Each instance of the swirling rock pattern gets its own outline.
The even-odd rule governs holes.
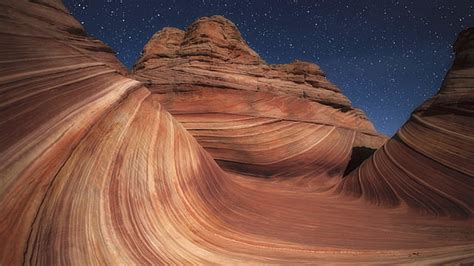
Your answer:
[[[350,102],[337,87],[330,83],[317,65],[300,61],[282,65],[268,65],[244,42],[235,24],[219,15],[198,19],[185,31],[174,28],[165,28],[154,35],[146,45],[134,69],[134,77],[144,82],[153,93],[160,94],[162,105],[176,117],[221,166],[230,171],[258,176],[291,178],[307,185],[322,189],[321,181],[327,185],[329,176],[342,176],[350,159],[352,147],[378,148],[386,139],[377,133],[362,111],[352,108]]]
[[[125,98],[132,91],[142,85],[137,81],[125,78],[120,73],[125,70],[105,45],[86,36],[80,24],[72,18],[60,2],[52,1],[2,1],[0,5],[2,12],[0,27],[0,118],[0,209],[2,213],[0,223],[0,264],[5,265],[21,262],[33,221],[37,217],[40,206],[44,205],[44,197],[67,157],[98,119]]]
[[[411,205],[402,205],[395,208],[382,208],[353,197],[341,197],[331,191],[319,192],[299,186],[299,178],[290,178],[285,181],[242,175],[242,171],[224,172],[213,159],[211,144],[205,149],[199,143],[222,141],[215,154],[230,155],[221,151],[226,146],[235,147],[225,140],[235,137],[243,148],[230,157],[245,160],[244,152],[258,163],[252,172],[266,171],[264,164],[273,172],[293,171],[288,175],[333,182],[341,179],[341,169],[332,161],[344,161],[354,143],[377,143],[376,133],[360,115],[349,115],[332,106],[282,93],[259,92],[250,96],[244,91],[231,91],[227,94],[193,90],[189,99],[178,97],[175,101],[170,93],[157,93],[158,87],[147,88],[141,83],[125,76],[124,69],[105,45],[85,35],[79,23],[69,16],[61,2],[54,0],[6,0],[1,3],[0,30],[0,221],[0,265],[34,264],[45,265],[161,264],[314,263],[472,263],[474,251],[472,217],[461,220],[419,215],[411,211]],[[453,106],[465,113],[471,102],[468,90],[453,85],[453,90],[463,96],[458,98],[447,89],[443,91],[450,96],[438,102],[442,106]],[[473,184],[454,175],[456,182],[439,188],[447,195]],[[427,190],[422,194],[410,194],[421,203],[428,205],[437,194]],[[429,167],[435,159],[448,166],[434,146],[426,151],[441,157],[423,157]],[[458,172],[469,176],[472,167],[452,160],[449,170],[462,165]],[[457,60],[468,66],[471,58],[464,48],[459,48]],[[381,199],[391,199],[390,194],[386,186],[378,185],[374,188]],[[188,103],[199,105],[203,114],[183,111]],[[253,126],[266,134],[268,141],[254,134]],[[245,56],[259,62],[252,52],[242,48]],[[451,126],[451,130],[469,138],[470,134]],[[263,149],[267,156],[251,153],[255,147]],[[414,167],[406,160],[401,160],[402,167],[409,169]],[[204,104],[210,100],[221,101],[223,105]],[[413,156],[403,145],[398,151]],[[419,130],[418,134],[430,137],[432,133]],[[470,47],[462,42],[455,47]],[[469,201],[457,195],[457,201]],[[261,144],[253,146],[252,138]],[[319,149],[333,152],[321,154]],[[442,145],[451,145],[452,138]],[[280,157],[280,153],[293,155]],[[387,169],[394,168],[387,162]]]
[[[474,187],[474,100],[473,96],[474,80],[474,27],[461,33],[454,46],[456,56],[452,68],[448,73],[438,94],[424,103],[416,110],[412,114],[408,122],[380,149],[376,151],[373,157],[363,163],[361,167],[355,170],[343,181],[338,185],[338,191],[364,198],[374,204],[393,207],[404,204],[420,212],[443,216],[464,217],[472,216],[474,208],[474,199],[473,195]]]

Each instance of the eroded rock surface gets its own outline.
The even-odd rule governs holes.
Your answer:
[[[340,184],[338,190],[351,195],[362,197],[371,202],[380,205],[393,207],[405,204],[420,212],[444,216],[465,217],[472,216],[474,208],[474,198],[471,194],[474,190],[474,50],[474,27],[462,32],[454,45],[455,59],[437,95],[428,100],[413,112],[409,121],[383,147],[376,151],[372,157],[366,161]]]
[[[458,220],[413,212],[420,209],[410,204],[376,206],[352,196],[335,196],[333,192],[317,192],[310,186],[300,186],[301,178],[267,179],[225,172],[213,159],[209,141],[225,156],[230,156],[223,147],[243,146],[230,161],[248,156],[267,163],[270,173],[289,171],[306,180],[341,180],[340,166],[343,171],[351,146],[377,141],[372,127],[360,114],[348,115],[339,108],[286,93],[258,92],[249,95],[247,90],[195,89],[174,95],[167,92],[172,83],[146,88],[143,83],[124,76],[124,69],[105,45],[87,36],[80,25],[68,13],[60,1],[3,0],[0,4],[0,240],[0,265],[38,264],[43,265],[217,264],[398,263],[472,263],[474,252],[472,218],[464,208]],[[399,182],[402,177],[390,162],[373,166],[393,173],[393,178],[406,190],[413,188],[423,192],[410,194],[422,207],[430,205],[439,195],[439,190],[470,209],[471,204],[465,190],[472,186],[472,168],[470,150],[460,148],[459,139],[472,138],[470,110],[472,106],[470,84],[472,55],[469,43],[458,42],[456,63],[442,91],[448,96],[419,109],[424,120],[430,118],[430,125],[408,130],[428,141],[428,150],[411,150],[401,144],[399,149],[392,149],[393,140],[386,144],[389,156],[398,153],[409,158],[398,161],[403,169],[412,169],[411,160],[417,159],[425,169],[425,175],[445,183],[436,189]],[[391,199],[392,192],[375,180],[374,195],[382,199]],[[302,65],[284,67],[297,74],[302,70],[316,73],[318,68]],[[444,142],[439,142],[437,130],[451,120]],[[243,48],[243,60],[259,62],[258,56]],[[163,54],[174,55],[176,44],[165,42]],[[448,170],[457,172],[448,180],[435,176]],[[443,112],[442,116],[428,115],[429,111]],[[187,103],[201,108],[188,111]],[[256,169],[251,171],[266,171],[263,163]],[[360,175],[361,181],[367,184],[367,175]],[[453,205],[437,205],[442,210]],[[240,42],[238,35],[229,35]],[[469,124],[462,126],[461,118]],[[226,141],[236,137],[238,142]],[[346,182],[354,178],[351,173]]]
[[[221,16],[199,18],[185,31],[174,28],[166,28],[156,33],[146,45],[134,69],[134,77],[145,83],[152,92],[160,95],[161,102],[191,133],[198,141],[225,169],[240,173],[268,177],[281,177],[298,179],[307,184],[311,183],[322,188],[321,183],[331,183],[328,176],[342,176],[350,158],[353,147],[365,147],[376,149],[385,141],[385,137],[377,133],[363,112],[352,107],[350,102],[335,85],[329,82],[319,67],[313,63],[298,61],[289,64],[271,65],[264,62],[243,40],[236,26],[230,21]]]

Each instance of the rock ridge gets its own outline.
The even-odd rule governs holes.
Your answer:
[[[348,98],[344,96],[338,88],[328,80],[319,66],[313,63],[296,60],[292,63],[271,65],[262,60],[258,54],[247,45],[234,23],[221,16],[201,17],[194,22],[184,31],[174,28],[166,28],[154,34],[145,47],[140,58],[135,65],[133,71],[138,79],[143,76],[142,80],[146,81],[146,72],[162,70],[164,73],[166,68],[206,69],[214,71],[215,78],[232,85],[232,75],[244,75],[250,81],[241,80],[240,86],[228,86],[234,88],[258,91],[269,91],[275,94],[286,94],[304,98],[337,108],[343,108],[347,110],[353,110],[366,119],[362,111],[353,108]],[[157,84],[161,85],[169,85],[173,82],[162,81]]]

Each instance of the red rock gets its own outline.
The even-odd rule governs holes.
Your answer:
[[[160,94],[161,103],[193,134],[201,145],[226,169],[240,173],[270,177],[289,177],[303,179],[312,176],[310,182],[319,182],[317,176],[324,176],[323,183],[327,182],[327,176],[342,176],[353,146],[378,148],[386,138],[378,134],[363,112],[352,107],[349,101],[338,88],[328,81],[319,67],[313,63],[298,61],[289,64],[271,65],[264,62],[245,42],[234,24],[221,16],[200,18],[185,31],[167,27],[154,35],[146,45],[134,69],[134,77],[146,83],[151,91]],[[322,168],[317,162],[322,154],[330,153],[339,159],[328,162]],[[275,129],[285,128],[276,134]]]
[[[248,46],[233,23],[221,16],[213,16],[199,19],[190,26],[186,32],[173,28],[165,28],[154,35],[146,45],[140,58],[134,68],[136,78],[151,82],[154,86],[150,88],[159,92],[166,92],[176,90],[181,90],[177,85],[185,87],[198,86],[225,88],[250,91],[266,91],[275,94],[283,94],[306,98],[310,100],[339,108],[353,109],[350,105],[350,101],[332,84],[326,79],[324,74],[317,65],[308,62],[296,61],[290,64],[278,65],[268,65]]]
[[[351,109],[346,112],[329,105],[294,96],[292,92],[261,91],[248,94],[249,90],[199,89],[193,84],[188,92],[177,91],[175,97],[155,84],[149,90],[137,81],[124,76],[122,66],[102,43],[86,36],[81,27],[67,12],[60,1],[42,1],[4,0],[0,5],[0,153],[0,265],[37,264],[216,264],[387,263],[470,263],[473,255],[472,217],[464,215],[464,221],[417,215],[403,207],[381,208],[350,197],[337,197],[329,193],[320,193],[297,184],[298,178],[271,180],[224,172],[199,143],[216,143],[219,151],[224,151],[224,146],[237,147],[235,142],[228,143],[226,139],[237,138],[242,150],[235,157],[257,156],[256,160],[272,163],[269,171],[283,173],[286,167],[306,180],[324,179],[328,169],[336,168],[327,180],[340,181],[340,167],[344,168],[350,148],[355,145],[376,145],[379,139],[363,115]],[[472,179],[459,183],[459,173],[470,174],[469,152],[459,146],[455,135],[446,135],[446,142],[430,143],[438,138],[434,131],[418,127],[409,131],[427,140],[427,156],[417,156],[427,175],[447,171],[445,159],[450,160],[456,182],[439,178],[446,186],[437,188],[450,196],[454,190],[463,193],[472,183]],[[432,109],[445,114],[429,118],[442,119],[440,126],[467,137],[473,135],[457,121],[470,110],[470,92],[461,84],[468,84],[472,70],[467,69],[472,54],[463,48],[459,48],[456,63],[445,85],[446,98],[423,108],[424,120]],[[411,159],[416,153],[392,140],[385,147],[405,159],[400,161],[406,169],[413,169]],[[425,207],[440,195],[430,189],[411,195]],[[315,66],[297,63],[293,66],[279,66],[296,75],[304,71],[317,76]],[[375,192],[385,201],[392,198],[387,186],[375,185]],[[175,54],[173,44],[162,43],[163,55]],[[399,187],[420,189],[409,182],[399,182]],[[193,112],[186,112],[188,102],[197,105]],[[391,172],[393,164],[375,164]],[[264,153],[252,153],[254,148],[267,148]],[[443,167],[434,169],[432,161],[442,162]],[[393,176],[396,181],[401,176],[395,171]],[[456,201],[469,202],[457,195]],[[321,140],[321,151],[314,139]],[[285,160],[275,162],[282,153]],[[456,47],[470,47],[460,42]],[[311,152],[300,152],[310,146]],[[258,126],[260,131],[248,132]],[[162,76],[154,75],[154,82]],[[320,165],[316,169],[309,162]]]
[[[437,95],[428,100],[413,112],[408,122],[399,130],[395,136],[391,139],[368,160],[340,183],[338,191],[364,198],[374,204],[393,207],[404,203],[418,212],[444,216],[463,217],[471,217],[474,209],[474,198],[471,193],[474,189],[474,121],[473,117],[474,103],[473,91],[474,83],[474,27],[461,33],[454,46],[456,56],[453,66],[447,74],[442,86]]]

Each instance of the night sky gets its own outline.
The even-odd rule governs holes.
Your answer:
[[[171,0],[164,1],[152,0],[64,0],[71,13],[84,25],[88,33],[103,41],[115,50],[119,59],[129,68],[133,66],[147,40],[157,31],[166,26],[184,29],[200,16],[223,15],[235,23],[250,46],[269,63],[288,63],[297,58],[319,64],[330,80],[343,90],[355,106],[363,109],[379,131],[390,136],[406,121],[413,109],[437,91],[446,72],[452,61],[452,44],[461,30],[474,25],[474,4],[472,0],[462,0],[370,1],[366,0],[350,1],[257,0],[253,1]]]

